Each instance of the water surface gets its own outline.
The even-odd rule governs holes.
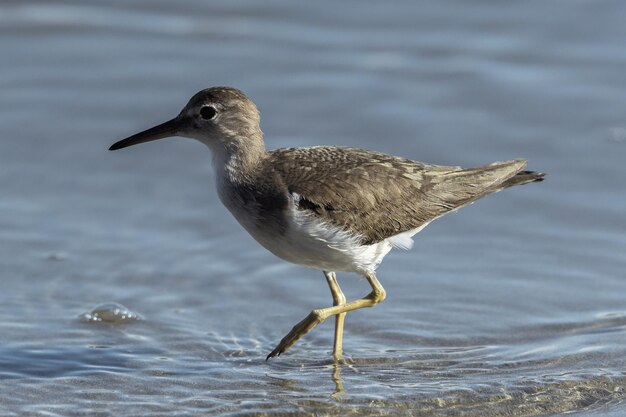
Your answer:
[[[626,163],[626,34],[621,1],[519,3],[502,6],[490,2],[370,3],[311,3],[231,1],[220,5],[189,0],[174,2],[4,2],[0,7],[0,316],[0,415],[247,415],[251,414],[516,416],[549,415],[567,411],[577,416],[616,416],[625,414],[626,295]],[[275,259],[246,235],[216,199],[209,151],[191,140],[170,139],[110,154],[107,149],[112,142],[174,116],[196,90],[213,85],[233,85],[246,91],[261,108],[268,147],[334,144],[374,149],[432,163],[470,166],[519,157],[530,159],[530,168],[549,173],[548,181],[502,192],[437,221],[419,234],[412,252],[391,252],[378,272],[389,298],[379,306],[347,315],[345,342],[348,364],[336,366],[331,362],[332,322],[322,324],[278,360],[264,360],[283,335],[312,309],[332,303],[322,274]],[[82,313],[116,302],[140,320],[81,321]],[[367,282],[345,273],[338,278],[350,300],[368,293]]]

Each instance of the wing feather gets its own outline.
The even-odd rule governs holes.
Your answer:
[[[266,167],[271,167],[272,175],[278,175],[290,193],[299,195],[298,209],[313,211],[325,221],[355,232],[361,236],[363,244],[375,243],[400,233],[420,228],[437,217],[468,204],[481,197],[502,188],[501,184],[525,167],[526,161],[520,160],[498,162],[478,168],[464,169],[459,167],[430,165],[381,153],[351,148],[331,147],[282,148],[270,152]]]

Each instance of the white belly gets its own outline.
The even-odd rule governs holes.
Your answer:
[[[421,228],[396,235],[377,243],[369,245],[362,245],[360,236],[350,233],[339,227],[322,222],[313,212],[296,209],[298,195],[294,195],[296,200],[287,213],[287,221],[284,230],[279,230],[270,223],[259,221],[255,213],[246,210],[236,202],[226,199],[222,200],[226,206],[243,227],[247,230],[254,239],[276,256],[293,263],[326,271],[366,273],[375,271],[387,253],[394,247],[409,249],[412,245],[411,236],[418,232]]]
[[[361,273],[372,272],[376,269],[387,253],[391,250],[392,246],[386,241],[370,245],[362,245],[358,236],[352,235],[338,227],[326,224],[317,220],[313,215],[299,210],[291,220],[285,234],[278,236],[269,233],[265,230],[248,230],[254,238],[266,248],[277,256],[290,262],[326,271],[341,271]]]

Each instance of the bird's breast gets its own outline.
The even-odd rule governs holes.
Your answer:
[[[386,241],[371,245],[361,245],[361,237],[342,228],[323,221],[314,212],[299,209],[293,195],[288,194],[284,197],[270,194],[260,194],[256,191],[234,187],[227,187],[219,190],[220,199],[236,219],[253,238],[273,254],[290,262],[322,270],[358,272],[373,271],[391,247]]]

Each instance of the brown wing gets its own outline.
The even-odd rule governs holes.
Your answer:
[[[362,235],[364,244],[374,243],[399,233],[417,228],[441,215],[465,205],[487,194],[502,188],[501,184],[513,176],[525,166],[526,162],[521,160],[494,163],[483,167],[464,170],[459,167],[429,165],[380,153],[350,148],[328,147],[278,149],[269,153],[269,166],[280,176],[290,193],[297,193],[300,197],[299,208],[312,211],[330,223],[355,231]]]

